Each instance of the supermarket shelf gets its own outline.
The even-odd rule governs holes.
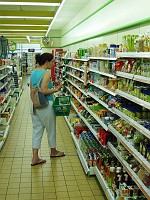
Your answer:
[[[150,164],[136,149],[130,144],[131,143],[127,141],[115,128],[110,125],[108,125],[109,130],[114,134],[117,138],[125,147],[138,161],[150,174]]]
[[[11,113],[11,114],[7,123],[9,125],[11,121],[15,111],[16,106],[15,108],[15,105]]]
[[[87,58],[82,58],[80,59],[74,59],[78,61],[88,62],[90,60]]]
[[[145,83],[150,84],[150,78],[148,77],[146,77],[138,75],[134,75],[134,79],[132,79],[143,83]]]
[[[116,52],[116,57],[119,58],[150,58],[150,52]]]
[[[86,125],[93,134],[98,141],[97,134],[97,133],[87,121],[78,111],[74,104],[71,102],[71,104],[74,109],[78,115]]]
[[[90,175],[94,175],[93,170],[93,168],[91,167],[89,168],[85,159],[79,147],[79,144],[73,132],[71,132],[71,135],[73,140],[75,144],[77,149],[77,153],[78,155],[84,170],[86,174]]]
[[[80,88],[75,84],[71,81],[69,79],[68,81],[69,83],[75,87],[80,91],[86,96],[87,96],[87,94],[84,90]]]
[[[11,92],[11,90],[9,90],[9,91],[5,96],[5,97],[1,103],[0,101],[0,104],[3,104],[10,94]]]
[[[87,62],[89,59],[88,58],[84,58],[80,59],[73,58],[69,57],[71,58],[67,57],[62,57],[62,59],[69,60],[74,60]]]
[[[116,73],[116,77],[117,76],[130,79],[144,83],[149,84],[150,84],[150,78],[149,77],[139,76],[141,75],[136,75],[128,73],[117,71]]]
[[[0,91],[1,90],[10,82],[6,82],[3,86],[0,87]]]
[[[114,96],[118,95],[116,93],[111,91],[107,89],[106,88],[94,83],[88,82],[90,84],[108,93]]]
[[[82,80],[74,75],[68,72],[66,72],[67,74],[82,82],[84,83],[84,80]]]
[[[2,76],[1,75],[0,80],[1,80],[8,76],[8,74],[6,74]]]
[[[102,187],[105,194],[107,198],[107,199],[111,200],[115,200],[113,193],[108,186],[108,185],[103,176],[100,172],[97,167],[94,167],[94,173],[96,176]]]
[[[116,76],[123,77],[124,78],[133,79],[134,75],[134,74],[127,73],[118,71],[116,71]]]
[[[148,109],[150,109],[150,103],[140,99],[137,97],[131,95],[127,93],[123,92],[122,91],[117,89],[116,92],[117,94],[135,103],[144,107]]]
[[[126,121],[132,126],[140,132],[144,134],[144,135],[150,139],[150,131],[143,126],[138,123],[134,120],[123,113],[115,108],[112,108],[113,112]]]
[[[67,57],[61,57],[61,59],[70,60],[75,60],[75,58]]]
[[[88,57],[89,60],[103,60],[114,61],[118,58],[114,57]]]
[[[71,132],[74,133],[73,127],[71,125],[68,120],[66,116],[64,116],[64,118]]]
[[[0,142],[0,151],[3,146],[8,135],[10,126],[8,125],[6,128],[3,138],[5,139],[1,141]]]
[[[2,66],[4,67],[0,67],[0,70],[3,70],[9,67],[7,66]]]
[[[19,96],[17,100],[16,104],[19,102],[21,94],[22,94],[23,89],[20,89],[19,94]]]
[[[99,117],[98,117],[93,113],[94,112],[90,110],[81,100],[77,98],[73,92],[72,93],[68,87],[66,87],[70,92],[80,103],[93,117],[107,132],[108,128],[107,125],[104,124],[103,121],[100,120]]]
[[[1,112],[2,113],[4,113],[9,104],[11,100],[11,96],[5,106]]]
[[[107,144],[108,147],[115,156],[120,162],[122,165],[126,170],[129,174],[133,180],[137,185],[146,197],[148,199],[150,199],[150,191],[139,178],[136,173],[132,170],[127,162],[121,157],[119,153],[113,145],[109,142]]]
[[[88,95],[94,99],[106,108],[112,112],[112,109],[108,107],[108,106],[105,102],[101,101],[98,97],[89,92],[86,94]]]
[[[89,69],[89,72],[92,72],[102,75],[116,79],[116,76],[108,73],[97,71],[99,70]]]
[[[66,66],[75,70],[77,70],[83,72],[85,71],[82,69],[80,69],[76,67],[76,68],[72,66],[68,65],[66,65]]]

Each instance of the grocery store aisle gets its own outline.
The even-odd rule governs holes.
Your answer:
[[[48,161],[44,164],[31,167],[31,163],[32,151],[31,143],[32,125],[29,110],[30,106],[29,89],[27,85],[29,77],[24,80],[23,92],[14,114],[11,124],[10,131],[7,139],[3,147],[0,152],[0,200],[46,200],[50,199],[73,200],[77,199],[80,200],[102,200],[106,199],[100,186],[95,177],[89,177],[85,174],[78,158],[74,144],[71,137],[70,132],[67,126],[63,117],[57,117],[57,144],[59,150],[65,151],[66,155],[65,157],[57,158],[51,158],[50,160],[48,149],[46,134],[44,135],[42,143],[42,147],[40,151],[42,158]]]

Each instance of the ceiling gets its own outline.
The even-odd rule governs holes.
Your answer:
[[[0,0],[0,35],[4,36],[10,40],[16,41],[18,43],[39,43],[42,37],[49,35],[50,31],[55,30],[60,30],[75,16],[79,13],[82,9],[90,0],[27,0],[23,1],[15,0],[8,1],[4,0],[2,1]],[[45,5],[41,4],[45,2]],[[39,3],[39,5],[36,4]]]

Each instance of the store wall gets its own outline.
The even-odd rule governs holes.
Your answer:
[[[80,13],[66,25],[62,31],[61,45],[64,49],[68,49],[71,51],[78,49],[80,47],[82,48],[96,45],[100,43],[115,43],[119,44],[122,43],[122,36],[128,34],[136,34],[145,33],[150,31],[150,16],[149,12],[150,2],[149,0],[127,0],[123,1],[117,0],[114,1],[102,0],[100,4],[99,0],[90,1]]]

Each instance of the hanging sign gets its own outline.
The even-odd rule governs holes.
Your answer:
[[[16,49],[16,43],[14,41],[10,41],[9,44],[9,51],[14,52]]]

